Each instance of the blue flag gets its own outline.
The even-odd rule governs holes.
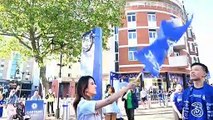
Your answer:
[[[172,41],[177,42],[187,30],[191,23],[193,18],[193,15],[190,20],[186,22],[186,24],[182,26],[176,26],[176,25],[178,21],[176,19],[170,20],[163,20],[161,23],[161,28],[165,37]]]
[[[176,26],[176,24],[174,21],[168,20],[169,21],[164,20],[161,22],[160,33],[159,37],[149,46],[142,49],[138,51],[135,55],[140,62],[144,64],[145,64],[145,71],[149,71],[152,75],[158,77],[159,73],[160,73],[160,69],[162,65],[163,64],[169,48],[171,46],[179,40],[186,31],[191,23],[193,17],[188,21],[187,21],[185,25],[181,26]]]
[[[158,39],[151,45],[137,52],[135,55],[141,63],[145,64],[145,71],[149,71],[153,76],[158,76],[160,69],[160,68],[163,63],[168,50],[169,46],[165,38],[163,39]]]
[[[96,91],[96,96],[94,96],[95,101],[96,100],[98,100],[102,99],[102,29],[100,28],[96,28],[88,32],[86,32],[83,36],[82,45],[81,62],[81,75],[88,75],[93,76],[94,79],[97,86]]]

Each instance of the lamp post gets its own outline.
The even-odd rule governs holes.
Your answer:
[[[21,98],[22,85],[22,83],[24,76],[25,72],[21,72],[22,74],[22,76],[20,80],[20,89],[19,94],[19,98]]]
[[[56,65],[60,66],[59,67],[59,73],[58,86],[58,90],[57,99],[57,103],[56,116],[58,120],[60,115],[59,102],[60,88],[60,84],[61,80],[60,82],[62,75],[61,77],[62,72],[62,68],[64,65],[62,63],[62,58],[63,56],[62,49],[64,45],[63,43],[61,44],[60,45],[61,49],[60,53],[60,57],[59,60],[60,58],[60,63]]]

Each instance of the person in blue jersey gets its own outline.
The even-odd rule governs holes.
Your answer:
[[[3,108],[5,104],[4,98],[2,94],[2,91],[0,91],[0,119],[3,115]]]
[[[177,84],[174,92],[172,93],[171,97],[173,112],[174,116],[174,120],[181,120],[182,118],[182,94],[183,96],[182,91],[182,86],[179,84]]]
[[[136,86],[134,85],[136,84],[130,83],[128,85],[117,92],[104,99],[100,100],[92,100],[92,98],[96,93],[96,86],[94,78],[90,76],[82,76],[79,80],[77,84],[76,92],[76,96],[73,105],[74,109],[76,114],[77,120],[101,120],[101,112],[102,108],[116,101],[126,92],[130,89],[132,89]]]
[[[209,72],[207,66],[201,63],[193,63],[191,66],[190,78],[193,82],[193,85],[184,90],[183,95],[183,110],[182,114],[183,120],[213,120],[213,87],[208,84],[206,79]]]

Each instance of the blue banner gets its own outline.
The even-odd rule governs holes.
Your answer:
[[[90,31],[85,33],[83,36],[82,45],[81,62],[81,75],[89,75],[94,77],[96,85],[97,85],[96,92],[97,93],[94,97],[95,100],[99,100],[102,99],[102,29],[98,27]]]
[[[44,101],[42,100],[27,100],[25,103],[25,114],[30,116],[30,120],[44,120]]]
[[[186,21],[186,24],[182,26],[177,26],[176,22],[178,21],[174,19],[172,20],[163,20],[161,23],[160,29],[160,33],[157,39],[151,45],[140,50],[136,53],[135,54],[135,55],[140,62],[144,64],[145,64],[145,71],[149,71],[153,76],[158,77],[159,73],[160,73],[160,69],[162,65],[163,64],[169,48],[175,43],[177,43],[184,33],[187,30],[191,23],[193,18],[193,15],[189,21]]]

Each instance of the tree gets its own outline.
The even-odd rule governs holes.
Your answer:
[[[88,31],[97,26],[103,28],[104,42],[103,42],[106,47],[106,41],[110,34],[111,30],[110,26],[119,26],[125,2],[121,0],[106,0],[108,1],[100,0],[38,0],[0,0],[0,35],[6,36],[10,36],[16,38],[20,44],[30,51],[32,57],[34,57],[40,68],[40,76],[42,83],[44,87],[48,88],[48,84],[47,80],[45,76],[46,70],[45,62],[48,56],[58,55],[60,51],[65,55],[64,60],[70,62],[76,62],[79,58],[81,50],[81,38],[82,34]]]

